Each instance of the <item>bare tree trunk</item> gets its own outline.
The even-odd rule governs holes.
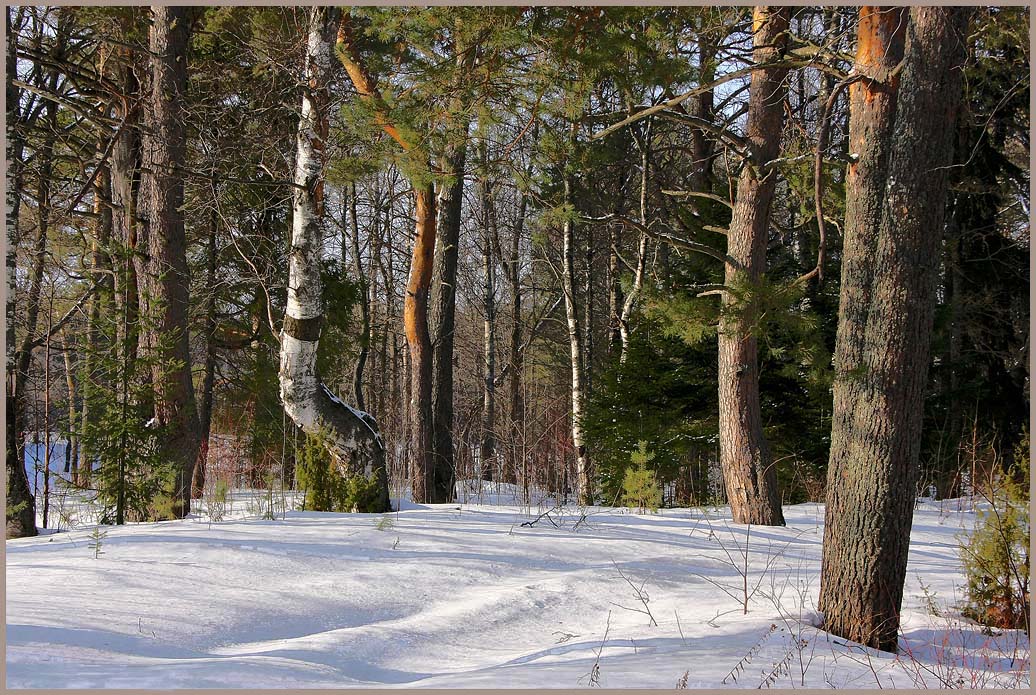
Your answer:
[[[5,10],[5,26],[8,39],[6,57],[6,180],[6,214],[7,236],[6,260],[7,284],[6,313],[6,428],[6,538],[16,538],[36,535],[35,516],[35,501],[30,488],[24,465],[22,385],[20,351],[16,353],[15,302],[18,231],[17,224],[20,210],[23,139],[18,127],[20,118],[19,110],[20,90],[11,83],[16,73],[16,42],[13,35],[12,16],[13,8],[9,6]]]
[[[638,245],[637,264],[633,284],[623,304],[618,324],[621,342],[620,363],[625,364],[627,359],[630,345],[630,319],[642,289],[647,257],[648,235],[642,232]],[[640,144],[641,154],[640,223],[646,227],[649,223],[647,217],[647,206],[648,188],[650,177],[650,162],[651,118],[645,124],[644,140]]]
[[[481,421],[480,461],[482,468],[482,478],[487,481],[494,479],[495,447],[495,368],[496,316],[495,277],[496,263],[494,255],[493,240],[496,236],[494,203],[491,183],[488,179],[489,174],[486,170],[481,184],[482,202],[485,226],[483,257],[484,287],[483,301],[484,319],[484,341],[483,350],[484,368],[483,401]],[[488,167],[488,158],[483,150],[483,166]]]
[[[509,473],[516,483],[520,473],[527,492],[528,478],[528,468],[520,440],[524,408],[521,391],[521,351],[522,331],[521,310],[522,310],[520,265],[521,240],[527,208],[527,198],[524,193],[519,202],[518,216],[511,239],[510,258],[504,263],[511,292],[511,326],[509,343],[508,382],[509,404],[509,434],[510,450]]]
[[[837,635],[886,651],[895,651],[916,489],[923,405],[934,311],[939,253],[956,116],[961,101],[969,8],[915,7],[911,11],[891,142],[888,151],[887,181],[873,252],[866,260],[873,266],[865,324],[853,324],[850,317],[861,316],[858,307],[848,306],[839,323],[838,339],[858,346],[858,371],[842,377],[858,382],[854,400],[847,402],[844,390],[837,393],[835,407],[845,424],[833,443],[829,469],[820,608],[825,613],[825,629]],[[877,22],[859,47],[881,52],[870,43],[888,36],[888,28]]]
[[[753,317],[751,303],[721,317],[719,333],[719,433],[721,464],[734,523],[761,525],[784,525],[784,521],[774,465],[763,430],[759,391],[757,337],[752,333]],[[746,131],[751,156],[739,178],[736,201],[728,234],[728,254],[741,268],[726,265],[725,280],[728,286],[757,284],[765,270],[767,238],[777,173],[769,163],[778,157],[783,124],[783,101],[786,90],[786,68],[765,68],[752,71]],[[756,7],[753,12],[754,42],[753,60],[757,63],[771,62],[783,49],[786,42],[789,12],[787,8]],[[723,296],[724,305],[732,309],[733,296],[727,292]]]
[[[199,448],[193,476],[192,489],[194,498],[201,498],[205,488],[213,406],[216,353],[215,334],[217,326],[216,321],[216,294],[218,255],[217,238],[217,212],[214,206],[210,213],[210,224],[207,254],[207,267],[205,309],[205,331],[206,349],[199,416],[200,436]]]
[[[570,214],[563,223],[563,283],[570,350],[572,418],[572,435],[576,456],[577,483],[579,488],[578,499],[581,505],[592,504],[594,495],[588,455],[585,444],[582,419],[584,411],[585,385],[582,338],[576,304],[575,281],[575,257],[574,222]],[[563,176],[563,205],[573,206],[572,174],[566,171]],[[577,125],[573,123],[571,127],[571,141],[574,146]]]
[[[364,271],[360,248],[360,231],[357,210],[357,196],[355,182],[352,182],[349,198],[349,213],[352,229],[353,269],[360,292],[361,326],[361,334],[360,351],[354,368],[353,381],[353,398],[360,410],[365,410],[365,401],[363,391],[364,371],[370,350],[371,334],[371,318],[370,313],[371,291],[367,276]],[[346,227],[343,223],[343,235]]]
[[[314,7],[309,12],[306,59],[306,73],[310,87],[304,92],[296,142],[295,189],[293,193],[293,222],[286,312],[281,333],[280,368],[280,395],[286,411],[293,421],[309,434],[323,436],[325,445],[344,474],[353,475],[359,472],[378,478],[380,498],[375,508],[364,511],[387,511],[390,506],[383,445],[374,418],[367,413],[353,409],[334,396],[320,380],[316,367],[317,353],[324,312],[321,275],[321,217],[323,213],[323,158],[329,100],[327,90],[337,9]]]
[[[466,153],[466,142],[449,145],[443,159],[453,178],[452,183],[442,188],[439,197],[440,220],[435,259],[434,334],[433,422],[434,476],[432,491],[434,502],[449,502],[453,497],[454,483],[456,479],[453,440],[453,425],[454,375],[453,370],[457,267]]]
[[[624,304],[623,294],[621,286],[621,269],[618,251],[620,237],[618,225],[612,224],[609,231],[609,261],[608,266],[609,306],[608,349],[609,354],[621,353],[622,340],[621,317],[622,308]]]
[[[78,414],[76,404],[77,392],[74,374],[75,369],[72,357],[74,345],[74,339],[67,331],[63,331],[63,361],[65,370],[67,397],[68,419],[69,424],[64,468],[64,472],[71,474],[73,481],[78,477],[79,465],[79,438],[77,434],[77,428]]]

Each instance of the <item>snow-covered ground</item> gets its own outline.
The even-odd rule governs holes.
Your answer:
[[[235,502],[229,520],[211,524],[203,514],[181,521],[103,528],[102,554],[95,559],[89,527],[7,543],[7,686],[12,688],[363,687],[678,687],[935,687],[1028,686],[1030,645],[1022,633],[988,633],[958,617],[963,579],[957,557],[958,535],[973,523],[973,514],[946,502],[922,504],[915,516],[898,657],[849,644],[816,629],[823,507],[809,503],[786,508],[787,528],[733,526],[727,508],[670,510],[641,516],[622,509],[564,510],[535,520],[547,507],[404,504],[402,511],[385,515],[351,515],[288,511],[276,521],[245,517],[260,510],[250,495]],[[747,549],[748,613],[743,605]]]

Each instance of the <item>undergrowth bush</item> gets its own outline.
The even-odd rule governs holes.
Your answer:
[[[998,628],[1029,629],[1029,557],[1030,529],[1028,512],[1029,502],[1029,437],[1027,431],[1015,449],[1012,463],[1006,471],[994,474],[988,487],[987,506],[977,511],[977,521],[974,531],[961,539],[960,551],[967,581],[965,615],[987,626]]]
[[[379,489],[377,478],[360,475],[343,475],[326,446],[326,433],[314,435],[306,434],[301,450],[297,456],[296,473],[298,488],[304,491],[304,509],[309,511],[360,512],[374,511],[378,507]]]

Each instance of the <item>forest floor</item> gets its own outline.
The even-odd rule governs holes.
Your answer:
[[[1029,685],[1029,643],[1022,632],[988,632],[960,617],[963,580],[957,540],[975,519],[958,501],[922,502],[914,518],[899,655],[865,649],[816,629],[824,506],[809,503],[786,507],[787,528],[733,526],[727,508],[670,509],[643,515],[619,508],[549,510],[508,505],[412,505],[384,516],[282,511],[276,520],[263,520],[261,495],[239,492],[225,521],[210,522],[203,513],[181,521],[104,527],[99,558],[92,547],[91,526],[6,543],[7,686],[14,688],[330,688],[383,686],[455,688],[696,687],[1024,687]]]

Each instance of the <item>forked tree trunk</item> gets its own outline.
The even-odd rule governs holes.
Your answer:
[[[321,217],[323,213],[323,158],[329,100],[326,86],[330,76],[336,9],[315,7],[310,10],[305,68],[309,84],[303,95],[302,110],[297,133],[293,199],[293,221],[286,312],[281,333],[280,368],[280,394],[286,412],[296,424],[309,434],[321,436],[340,470],[347,475],[363,474],[378,479],[380,498],[371,512],[387,511],[390,507],[384,449],[374,418],[367,413],[353,409],[334,396],[320,380],[317,370],[317,352],[324,312],[321,275]]]
[[[642,232],[639,240],[638,247],[637,263],[632,286],[623,304],[618,323],[621,342],[620,363],[625,364],[627,359],[630,346],[630,320],[642,290],[647,259],[648,235]],[[641,159],[640,204],[639,214],[641,224],[647,227],[649,223],[647,217],[647,206],[648,188],[650,177],[650,144],[652,129],[652,122],[649,118],[645,125],[644,139],[640,145],[641,149]]]
[[[750,302],[724,315],[720,322],[718,341],[719,363],[719,427],[720,461],[734,523],[760,525],[784,525],[784,521],[774,465],[763,429],[759,392],[759,374],[756,337],[753,333],[754,316]],[[783,102],[786,91],[786,68],[772,67],[752,71],[746,133],[750,155],[739,178],[736,199],[728,235],[727,253],[741,268],[726,265],[725,284],[748,286],[759,282],[765,270],[769,223],[777,176],[776,168],[769,166],[779,153],[783,124]],[[772,62],[786,45],[789,12],[787,8],[756,7],[753,12],[754,42],[753,60],[757,63]],[[725,292],[723,300],[726,309],[731,310],[732,295]]]
[[[860,310],[861,297],[849,295],[838,329],[838,341],[850,341],[855,348],[843,350],[842,355],[858,355],[858,368],[842,377],[855,381],[854,394],[837,391],[835,406],[843,421],[838,438],[831,443],[821,583],[821,607],[828,632],[883,650],[895,652],[916,489],[923,409],[949,166],[952,154],[956,115],[961,100],[969,8],[913,7],[907,29],[904,63],[888,157],[887,182],[872,253],[866,260],[873,268],[865,310]],[[859,42],[864,51],[884,35],[882,22],[869,22],[860,26],[875,35]],[[857,263],[866,249],[858,244],[849,250]],[[849,255],[842,262],[851,268]]]

